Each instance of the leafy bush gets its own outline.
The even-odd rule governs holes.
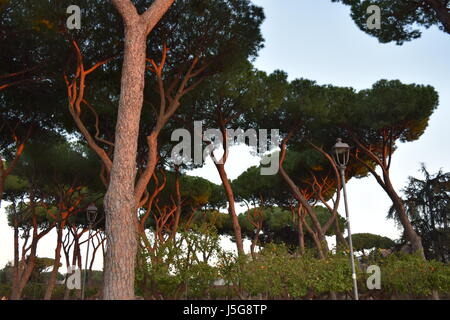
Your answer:
[[[218,270],[211,262],[223,253],[219,241],[219,236],[215,228],[210,225],[203,225],[186,232],[182,232],[174,239],[156,245],[154,250],[143,249],[138,259],[138,266],[136,272],[136,278],[138,290],[138,295],[148,296],[152,296],[153,298],[176,299],[186,295],[190,298],[201,298],[208,295],[213,283],[219,277]]]
[[[399,255],[390,255],[382,261],[380,266],[382,279],[382,290],[390,293],[409,294],[417,296],[430,296],[434,290],[447,295],[450,291],[450,270],[449,266],[435,260],[425,261],[418,255],[403,254]]]
[[[6,284],[0,284],[0,298],[5,297],[10,297],[11,293],[11,286]]]
[[[285,245],[268,245],[257,255],[257,259],[253,261],[247,258],[236,258],[232,259],[228,256],[220,260],[220,273],[228,283],[237,285],[240,290],[251,296],[263,296],[267,298],[300,298],[305,296],[309,291],[316,295],[327,294],[331,292],[348,292],[352,290],[351,273],[351,268],[348,256],[340,255],[330,255],[324,260],[317,259],[312,251],[300,256],[291,255]]]

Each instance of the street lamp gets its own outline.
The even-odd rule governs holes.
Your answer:
[[[346,214],[346,221],[348,233],[350,252],[350,256],[352,271],[353,288],[354,294],[354,299],[358,301],[358,293],[357,282],[353,250],[352,238],[349,213],[347,199],[346,185],[345,176],[345,172],[347,164],[349,159],[350,147],[347,143],[343,143],[341,138],[338,138],[335,144],[332,149],[333,158],[340,172],[342,183],[344,195],[345,210]]]
[[[85,295],[85,291],[87,276],[88,254],[89,256],[90,241],[92,225],[93,225],[96,219],[98,210],[94,203],[92,203],[87,207],[86,214],[88,225],[88,236],[87,249],[85,263],[85,270],[83,280],[82,292],[81,299],[84,300]]]

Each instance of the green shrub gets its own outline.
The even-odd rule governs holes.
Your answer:
[[[309,290],[318,295],[327,294],[332,291],[337,292],[348,292],[352,290],[351,269],[348,257],[343,255],[329,255],[325,260],[317,259],[312,251],[300,256],[295,256],[289,253],[288,248],[282,245],[268,245],[257,255],[257,259],[253,261],[248,258],[237,258],[231,259],[227,257],[221,260],[220,273],[229,283],[237,284],[241,290],[251,296],[263,295],[268,298],[300,298],[306,295]]]
[[[216,258],[214,265],[191,256],[186,256],[186,252],[174,243],[166,243],[158,254],[158,263],[147,262],[144,269],[137,273],[137,280],[146,278],[152,293],[155,297],[173,298],[178,299],[187,295],[190,299],[203,298],[244,298],[248,297],[274,299],[300,299],[312,294],[316,297],[323,297],[332,293],[351,294],[352,288],[351,266],[348,252],[329,253],[325,259],[319,259],[313,250],[301,255],[292,254],[285,245],[266,245],[253,259],[248,255],[240,256],[221,250],[217,245],[218,238],[208,237],[207,241],[199,235],[192,234],[185,237],[199,248],[204,245],[213,250]],[[434,290],[445,295],[450,291],[450,268],[445,264],[435,261],[425,261],[417,255],[391,255],[386,258],[374,254],[367,263],[378,265],[381,271],[381,290],[372,291],[384,295],[407,294],[417,297],[430,296]],[[366,285],[367,278],[371,276],[363,270],[359,270],[356,262],[360,293],[370,293]],[[218,279],[224,279],[224,285],[216,287],[212,284]]]
[[[10,297],[11,293],[11,286],[7,284],[0,284],[0,298],[3,297]]]
[[[158,243],[156,250],[150,251],[144,249],[140,252],[136,272],[137,294],[145,296],[151,295],[157,298],[161,296],[166,299],[175,299],[180,298],[186,295],[190,298],[199,298],[206,297],[213,286],[213,282],[219,277],[218,269],[210,263],[221,255],[223,251],[220,246],[220,239],[215,228],[208,225],[203,225],[187,232],[180,232],[177,238],[163,243]]]
[[[418,255],[403,254],[401,255],[391,255],[384,259],[381,264],[381,280],[382,290],[390,293],[409,294],[417,296],[430,296],[433,290],[446,294],[450,292],[450,270],[449,266],[435,260],[425,261]]]

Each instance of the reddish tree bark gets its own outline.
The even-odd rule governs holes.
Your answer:
[[[300,190],[293,180],[292,180],[283,167],[283,163],[286,155],[286,146],[287,142],[291,136],[291,133],[281,142],[281,150],[279,164],[279,172],[282,177],[288,185],[292,193],[295,198],[310,217],[315,231],[312,230],[306,222],[307,221],[303,220],[303,224],[311,235],[312,236],[318,250],[320,256],[324,258],[324,252],[328,252],[328,248],[326,240],[325,235],[315,213],[310,205],[307,200],[300,191]]]
[[[57,229],[57,244],[55,250],[55,257],[52,271],[48,282],[46,291],[44,296],[44,300],[50,300],[55,286],[61,259],[61,250],[63,238],[63,231],[65,227],[65,220],[60,223],[60,224]]]
[[[61,197],[57,206],[58,210],[57,216],[53,214],[51,208],[45,204],[41,204],[47,209],[48,214],[57,221],[57,244],[55,250],[55,257],[52,271],[48,282],[46,291],[44,296],[44,300],[50,300],[55,286],[61,259],[61,249],[63,245],[63,232],[66,226],[67,221],[70,216],[79,212],[82,209],[78,207],[84,196],[83,194],[78,193],[81,189],[81,187],[69,187],[68,189],[64,188],[57,193],[61,195]]]
[[[14,218],[13,222],[14,228],[14,262],[13,277],[12,286],[13,284],[12,292],[17,292],[18,288],[19,274],[19,226],[15,205],[13,202]]]
[[[409,219],[402,199],[400,198],[395,189],[390,178],[390,167],[392,158],[394,139],[392,131],[386,130],[383,134],[383,142],[380,148],[376,152],[374,146],[365,145],[356,135],[351,134],[351,138],[357,147],[356,153],[352,156],[361,164],[366,167],[368,171],[372,174],[378,183],[385,191],[391,200],[408,239],[411,243],[412,248],[414,252],[417,252],[425,259],[424,251],[421,239],[414,229]],[[381,176],[376,172],[373,166],[368,165],[366,160],[360,157],[360,153],[364,154],[369,159],[379,166],[382,171]]]
[[[212,151],[211,151],[210,155],[213,160],[218,172],[225,190],[226,195],[228,200],[228,210],[231,217],[235,238],[237,249],[239,256],[244,254],[243,242],[242,238],[241,229],[235,207],[235,199],[233,190],[227,176],[225,169],[225,164],[227,160],[229,152],[229,148],[227,134],[225,127],[225,123],[223,121],[219,121],[219,129],[221,132],[223,139],[222,143],[223,151],[224,152],[221,159],[217,160]]]
[[[135,198],[135,185],[137,142],[140,118],[143,100],[144,78],[146,59],[146,40],[149,33],[175,0],[155,0],[143,15],[138,14],[136,8],[130,0],[112,0],[112,2],[123,18],[125,30],[125,37],[124,56],[122,70],[121,89],[115,138],[114,158],[112,164],[108,189],[105,198],[107,248],[104,275],[104,299],[134,299],[135,263],[137,248],[138,233],[137,222],[137,204]],[[156,160],[156,135],[149,137],[149,149]],[[156,161],[149,161],[148,166],[151,178]],[[142,194],[138,198],[138,203]]]
[[[24,249],[22,253],[22,259],[23,267],[19,269],[19,274],[16,280],[18,283],[13,285],[13,291],[11,295],[11,300],[18,300],[21,298],[23,290],[27,284],[29,280],[34,269],[36,258],[38,241],[49,232],[52,230],[55,225],[55,222],[48,227],[40,232],[39,232],[34,201],[34,197],[33,193],[30,197],[30,209],[32,212],[32,224],[33,226],[32,241],[29,247]],[[31,251],[26,262],[25,256],[27,251]]]
[[[65,75],[69,99],[69,109],[76,124],[90,146],[102,160],[103,165],[101,175],[102,180],[108,187],[104,200],[106,216],[105,232],[107,237],[107,247],[104,271],[104,299],[134,299],[134,273],[135,257],[137,252],[138,230],[137,209],[146,202],[145,196],[147,186],[154,172],[158,160],[157,149],[157,139],[160,132],[179,106],[181,97],[196,87],[205,78],[203,77],[192,83],[190,80],[204,72],[210,63],[197,67],[199,55],[192,57],[190,66],[185,74],[179,74],[166,89],[163,70],[165,64],[167,49],[165,45],[160,63],[145,58],[147,36],[175,0],[155,0],[143,14],[139,15],[131,0],[111,0],[123,19],[125,37],[120,96],[114,142],[99,139],[98,128],[95,136],[91,135],[80,117],[82,104],[87,105],[95,115],[95,109],[85,100],[84,91],[86,76],[111,59],[104,59],[85,71],[81,52],[77,44],[73,40],[77,61],[77,68],[72,81]],[[148,148],[147,161],[144,169],[137,174],[136,154],[144,86],[144,75],[146,68],[156,74],[160,98],[160,105],[155,124],[151,133],[146,137]],[[108,152],[96,142],[101,142],[109,146]],[[147,60],[153,67],[146,67]]]
[[[255,235],[251,241],[250,252],[254,260],[256,259],[255,250],[257,244],[259,239],[259,235],[262,229],[263,225],[264,216],[263,215],[264,213],[262,208],[256,208],[256,205],[255,208],[251,209],[248,210],[247,218],[250,223],[255,229]]]
[[[348,247],[347,241],[345,239],[340,229],[338,215],[338,210],[340,201],[341,189],[341,177],[338,170],[336,164],[330,155],[323,150],[323,148],[317,146],[309,140],[308,142],[311,146],[318,151],[327,159],[331,166],[333,170],[335,182],[327,185],[328,177],[325,177],[323,182],[319,184],[319,182],[315,176],[312,177],[313,181],[312,185],[316,192],[316,196],[319,198],[323,205],[327,208],[331,215],[331,217],[326,223],[322,229],[325,233],[330,227],[332,223],[334,226],[336,237],[336,245],[340,244],[344,246],[344,247]],[[334,186],[336,190],[336,198],[333,202],[333,208],[329,205],[323,195],[326,192]],[[325,184],[327,186],[324,188]]]

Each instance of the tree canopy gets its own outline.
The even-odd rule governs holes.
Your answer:
[[[421,36],[423,27],[427,29],[432,26],[436,26],[443,31],[450,35],[450,15],[449,8],[450,2],[446,0],[368,0],[331,0],[334,2],[340,2],[351,7],[351,17],[359,28],[366,33],[375,37],[382,43],[395,42],[400,45],[406,41],[410,41]],[[370,5],[375,5],[380,8],[381,20],[381,28],[377,29],[370,29],[367,24],[367,20],[370,14],[366,11]]]
[[[414,227],[418,232],[422,239],[426,257],[430,259],[434,259],[447,262],[449,258],[450,232],[449,228],[450,216],[450,173],[445,173],[441,170],[434,174],[429,173],[423,163],[420,171],[421,171],[424,178],[409,177],[408,185],[403,190],[404,197],[403,198],[407,213]],[[399,218],[395,209],[391,207],[387,217],[399,222]]]

